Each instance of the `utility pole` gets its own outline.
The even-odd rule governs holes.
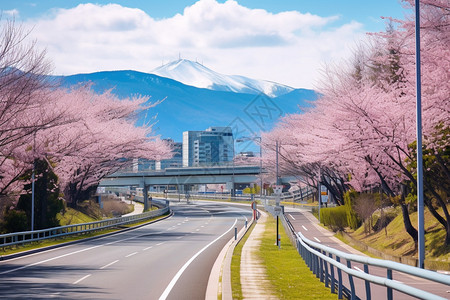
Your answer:
[[[35,179],[36,159],[34,154],[33,157],[33,161],[32,180],[32,186],[31,213],[31,231],[34,231],[34,214],[35,208],[34,210],[35,202]],[[35,142],[36,136],[36,132],[34,132],[33,141],[33,153],[35,154],[36,152],[36,148],[35,150],[36,144],[36,140]]]
[[[423,187],[423,167],[422,144],[422,123],[421,100],[421,70],[420,47],[420,0],[415,0],[415,27],[416,49],[416,118],[417,152],[417,197],[418,205],[417,209],[418,211],[418,267],[424,268],[425,250],[424,227],[424,210]]]

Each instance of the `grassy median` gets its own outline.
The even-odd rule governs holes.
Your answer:
[[[252,231],[255,225],[253,222],[251,226],[245,235],[241,240],[235,247],[233,253],[231,264],[231,280],[232,296],[234,300],[244,299],[243,298],[241,285],[240,278],[240,267],[241,255],[242,249],[244,245]]]
[[[311,272],[295,248],[291,243],[280,221],[281,248],[280,249],[275,245],[276,239],[276,220],[269,214],[265,226],[265,230],[260,248],[259,255],[261,259],[266,267],[268,276],[272,284],[275,289],[274,293],[278,298],[283,299],[337,299],[337,294],[331,294],[330,289],[325,287],[323,283]]]

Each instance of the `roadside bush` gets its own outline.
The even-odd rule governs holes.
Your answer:
[[[344,199],[347,223],[349,227],[353,230],[355,230],[359,228],[361,224],[361,221],[358,216],[355,210],[354,211],[355,201],[356,197],[357,198],[358,194],[356,191],[352,190],[348,191],[344,194]]]
[[[322,207],[320,211],[321,221],[324,225],[329,227],[335,232],[339,231],[343,231],[345,227],[348,227],[346,207],[344,206],[336,206],[338,207],[323,208]]]
[[[5,233],[9,233],[25,231],[29,230],[31,228],[29,228],[27,216],[25,212],[20,210],[8,210],[4,217],[4,219],[2,231]]]

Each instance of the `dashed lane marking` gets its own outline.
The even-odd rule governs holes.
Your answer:
[[[74,285],[79,283],[92,275],[93,274],[89,274],[81,278],[73,283]]]
[[[118,260],[116,260],[112,262],[101,267],[100,269],[104,269],[120,261]]]

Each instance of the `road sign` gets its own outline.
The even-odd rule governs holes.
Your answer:
[[[328,201],[328,191],[326,187],[327,186],[321,185],[321,202],[323,203],[327,203]]]
[[[282,193],[282,191],[283,185],[275,185],[273,186],[274,194],[281,195]]]

